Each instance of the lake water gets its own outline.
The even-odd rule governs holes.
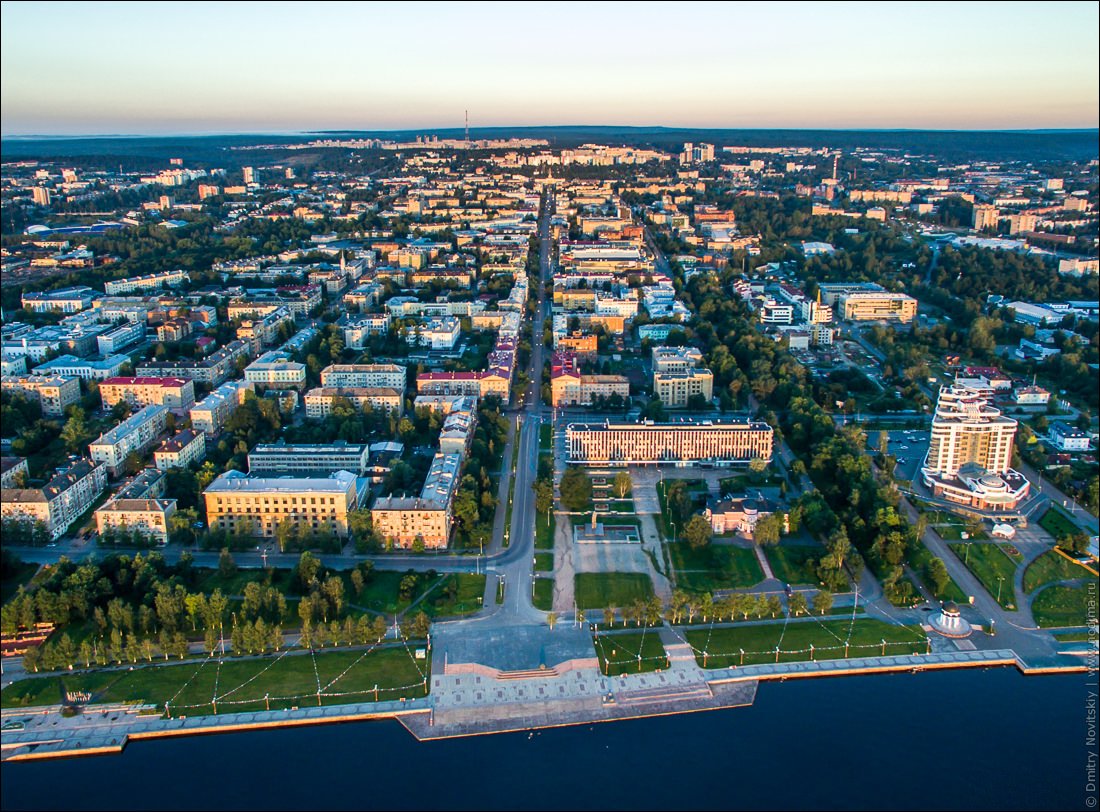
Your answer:
[[[737,808],[1086,809],[1086,683],[1096,678],[1083,675],[1024,677],[1011,668],[807,680],[762,684],[752,708],[419,744],[397,722],[371,722],[137,742],[119,755],[2,765],[3,809],[526,809],[732,809]]]

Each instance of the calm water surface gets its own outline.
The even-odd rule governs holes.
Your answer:
[[[1093,676],[1024,677],[1012,668],[997,669],[808,680],[762,685],[753,708],[420,744],[395,722],[359,723],[173,739],[130,744],[121,755],[2,765],[3,809],[600,809],[733,809],[756,808],[851,809],[1086,809],[1086,684]]]

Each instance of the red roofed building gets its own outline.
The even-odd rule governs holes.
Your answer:
[[[968,366],[963,371],[964,377],[984,378],[989,382],[989,386],[995,390],[1007,390],[1012,388],[1012,383],[1011,379],[997,368],[993,367],[988,367]]]

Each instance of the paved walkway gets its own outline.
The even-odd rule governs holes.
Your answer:
[[[751,543],[751,547],[763,571],[766,580],[777,580],[772,570],[769,562],[760,545]]]

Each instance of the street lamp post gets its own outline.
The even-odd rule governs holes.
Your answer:
[[[997,601],[999,605],[1001,601],[1002,588],[1004,577],[1003,575],[998,575],[998,586]]]

